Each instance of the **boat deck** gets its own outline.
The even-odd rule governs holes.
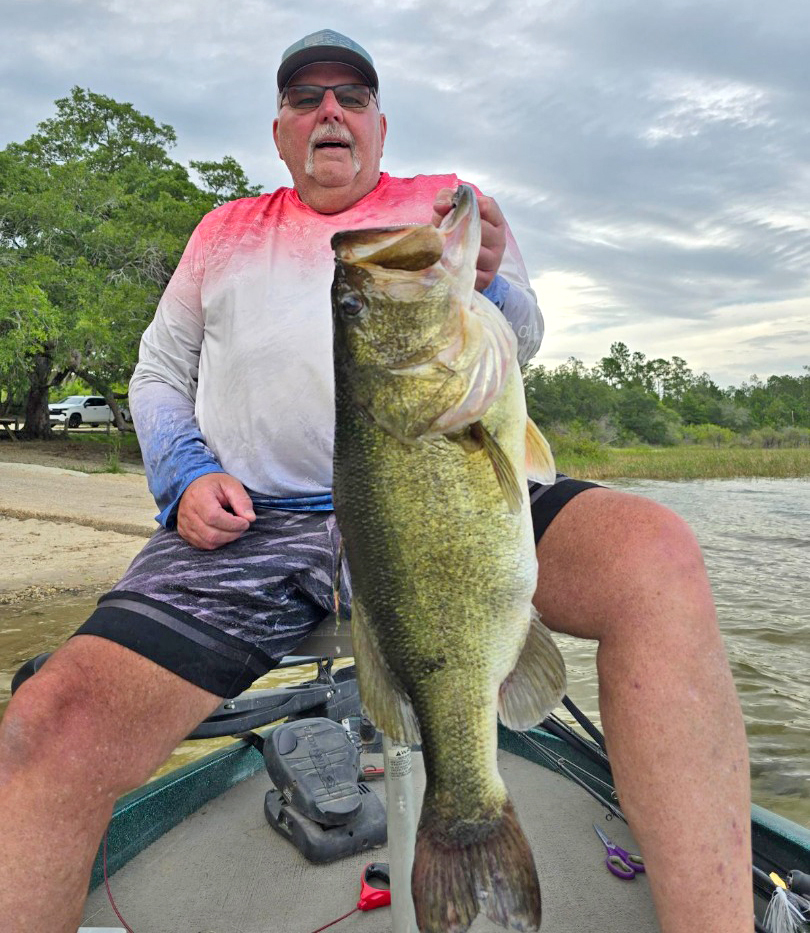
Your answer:
[[[134,933],[310,933],[354,908],[359,895],[361,870],[370,861],[387,861],[387,850],[383,847],[326,865],[313,865],[269,826],[263,814],[264,794],[272,786],[264,770],[227,791],[160,838],[109,880],[118,909]],[[616,819],[606,823],[603,808],[567,779],[503,750],[499,754],[500,768],[534,852],[543,895],[543,932],[576,933],[594,928],[604,933],[653,933],[658,930],[645,874],[627,883],[610,874],[604,864],[605,852],[591,825],[599,822],[612,840],[632,851],[638,851],[626,826]],[[391,929],[390,907],[355,913],[332,928],[337,933],[384,933]],[[83,922],[84,927],[123,929],[112,910],[103,884],[89,896]],[[502,929],[479,915],[470,933],[491,933]],[[417,792],[421,796],[423,781],[421,755],[413,755]],[[380,763],[381,756],[364,756],[364,763]],[[383,796],[383,780],[370,784]]]

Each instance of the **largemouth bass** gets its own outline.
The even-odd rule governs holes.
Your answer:
[[[480,242],[480,219],[474,191],[461,185],[453,209],[438,228],[431,225],[340,232],[332,238],[337,267],[332,290],[336,395],[334,502],[352,580],[352,634],[361,698],[375,724],[393,739],[406,744],[421,740],[427,781],[415,848],[412,889],[418,926],[423,933],[463,933],[482,910],[495,922],[519,930],[538,930],[541,916],[540,891],[532,855],[497,768],[497,716],[510,728],[534,726],[561,698],[565,685],[564,662],[531,603],[538,579],[526,479],[553,482],[554,467],[549,447],[527,415],[514,333],[500,311],[473,288]]]

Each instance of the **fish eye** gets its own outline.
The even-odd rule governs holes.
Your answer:
[[[343,314],[349,317],[354,317],[359,315],[364,309],[364,304],[355,294],[347,294],[339,300],[340,308]]]

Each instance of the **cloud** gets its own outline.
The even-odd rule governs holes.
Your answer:
[[[807,334],[810,293],[810,126],[805,115],[810,79],[806,65],[810,10],[806,0],[776,0],[766,7],[747,0],[588,3],[584,0],[410,1],[391,6],[381,0],[349,0],[339,7],[317,0],[305,5],[263,0],[224,4],[210,0],[12,0],[6,4],[0,48],[0,144],[26,138],[74,84],[124,100],[177,129],[179,161],[234,155],[268,191],[289,181],[271,139],[277,64],[285,47],[307,32],[329,26],[351,35],[372,51],[382,82],[382,103],[390,123],[383,168],[397,174],[455,171],[498,199],[517,237],[546,315],[545,363],[571,355],[594,360],[607,353],[611,341],[620,340],[650,356],[682,355],[692,367],[726,375],[799,371],[810,356]]]

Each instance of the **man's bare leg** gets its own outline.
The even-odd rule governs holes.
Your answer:
[[[645,858],[653,897],[663,933],[740,933],[753,928],[750,826],[750,786],[747,744],[741,712],[719,631],[702,557],[691,531],[675,514],[647,499],[602,489],[591,489],[572,499],[552,522],[538,546],[539,576],[535,603],[545,623],[555,630],[599,641],[597,659],[601,716],[622,807]]]
[[[221,699],[191,684],[122,646],[96,636],[76,636],[59,649],[35,676],[20,687],[10,703],[0,726],[0,879],[0,916],[4,933],[74,933],[79,925],[95,856],[117,797],[145,782],[185,736],[218,705]]]

